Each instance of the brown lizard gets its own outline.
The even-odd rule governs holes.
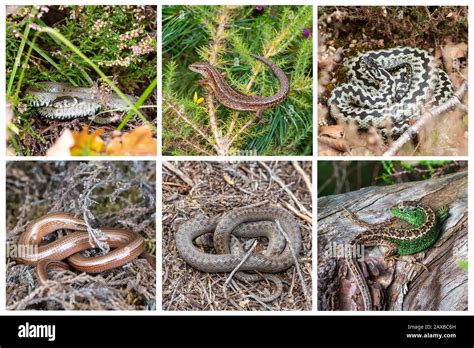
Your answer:
[[[262,114],[266,109],[281,103],[289,95],[289,81],[282,69],[267,59],[251,53],[251,56],[269,66],[278,79],[280,84],[280,89],[276,94],[267,97],[248,95],[234,90],[227,82],[221,73],[218,72],[212,65],[207,62],[197,62],[190,65],[189,69],[202,75],[204,79],[200,81],[200,84],[210,89],[214,94],[219,102],[228,108],[241,111],[254,111],[259,119],[262,120]]]

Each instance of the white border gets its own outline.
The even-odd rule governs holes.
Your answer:
[[[263,3],[275,5],[313,5],[313,73],[314,77],[313,96],[313,118],[314,122],[313,143],[313,156],[234,156],[230,157],[216,156],[168,156],[123,158],[125,157],[90,157],[86,158],[42,157],[6,157],[5,132],[1,132],[0,141],[1,141],[0,190],[4,198],[0,200],[1,222],[6,227],[5,194],[5,161],[24,161],[28,160],[39,161],[69,160],[73,161],[96,160],[156,160],[157,170],[157,237],[157,284],[156,297],[157,311],[8,311],[4,308],[6,304],[5,283],[5,264],[0,261],[0,315],[22,316],[39,315],[45,316],[56,315],[70,316],[97,315],[117,316],[126,315],[149,316],[161,315],[210,316],[219,315],[242,316],[252,315],[267,316],[279,315],[286,316],[290,315],[345,316],[349,315],[362,316],[409,316],[416,315],[425,316],[440,315],[455,316],[472,315],[474,311],[471,305],[469,310],[464,312],[440,311],[361,312],[351,311],[317,311],[317,169],[317,160],[376,160],[387,159],[380,157],[317,157],[317,111],[318,99],[317,80],[318,34],[317,12],[318,6],[329,6],[380,5],[386,1],[363,0],[356,3],[348,0],[331,1],[321,0],[316,3],[312,0],[300,0],[295,3],[290,0],[243,1],[205,0],[165,0],[161,1],[139,0],[132,1],[102,0],[100,5],[158,5],[157,21],[158,35],[157,40],[159,49],[161,45],[161,5],[259,5]],[[161,272],[162,252],[162,192],[161,181],[163,161],[222,161],[287,160],[312,161],[313,199],[313,227],[312,250],[313,268],[312,311],[279,311],[245,312],[221,311],[209,312],[187,311],[162,311],[162,276]],[[1,6],[0,15],[5,19],[5,5],[76,5],[97,5],[97,1],[85,0],[40,1],[10,0]],[[439,6],[469,6],[469,1],[434,1],[412,0],[410,6],[422,5]],[[474,297],[472,286],[474,259],[473,253],[468,253],[470,266],[469,273],[469,293],[468,304],[472,304]],[[162,69],[161,48],[158,52],[158,102],[161,102],[161,73]],[[1,62],[0,85],[5,92],[5,58]],[[0,29],[0,43],[5,53],[5,20],[3,20]],[[423,157],[422,159],[468,160],[468,156],[461,157]],[[158,110],[158,129],[160,135],[162,128],[162,111],[161,106]],[[384,6],[397,6],[406,5],[401,0],[387,2]],[[421,160],[419,156],[396,157],[397,160]],[[5,256],[5,241],[0,242],[0,255]],[[473,197],[469,183],[469,206],[472,206]],[[161,153],[162,139],[158,136],[159,153]],[[469,139],[469,153],[471,153],[473,140]],[[469,30],[468,41],[472,42],[472,30]],[[473,18],[472,11],[469,11],[469,23]],[[2,101],[4,111],[6,102],[4,94]],[[468,66],[473,66],[471,54]]]

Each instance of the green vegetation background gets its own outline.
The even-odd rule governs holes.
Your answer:
[[[252,68],[256,63],[255,59],[250,57],[250,53],[262,55],[269,51],[275,54],[269,58],[284,70],[290,80],[291,91],[289,97],[277,107],[267,110],[264,115],[268,122],[262,125],[255,121],[243,134],[239,134],[230,151],[255,151],[262,155],[308,155],[312,153],[312,136],[313,132],[312,115],[312,84],[312,6],[234,6],[230,12],[231,17],[223,35],[219,36],[216,30],[222,6],[164,6],[162,11],[163,25],[162,37],[163,61],[163,96],[184,111],[193,124],[203,131],[209,128],[209,123],[205,103],[199,104],[192,99],[195,93],[200,97],[205,97],[204,90],[197,85],[200,75],[190,71],[187,66],[199,60],[208,60],[212,50],[211,44],[216,37],[225,37],[225,43],[218,43],[227,48],[218,52],[218,69],[225,74],[232,87],[243,92],[252,74]],[[203,153],[196,149],[212,152],[212,146],[195,135],[196,131],[176,116],[176,110],[163,106],[163,155],[198,155]],[[278,81],[267,66],[257,75],[252,88],[253,93],[266,96],[274,94],[279,89]],[[220,128],[225,132],[229,127],[234,112],[218,105],[217,114]],[[248,112],[240,112],[238,116],[240,127],[255,114]]]
[[[156,85],[156,44],[156,6],[29,6],[19,7],[9,6],[7,10],[13,10],[6,17],[6,67],[7,99],[15,116],[13,122],[9,124],[10,140],[17,153],[27,155],[36,154],[38,146],[44,147],[56,137],[56,129],[52,130],[53,134],[44,131],[45,126],[40,119],[33,115],[35,109],[28,109],[25,102],[21,97],[21,93],[27,86],[39,81],[65,82],[75,86],[88,87],[100,80],[96,70],[56,36],[48,32],[36,33],[43,28],[52,28],[72,44],[118,86],[121,91],[139,96],[154,90]],[[156,118],[156,109],[144,110],[150,120]]]
[[[381,186],[404,182],[424,180],[434,177],[467,169],[467,162],[463,161],[438,161],[428,160],[426,161],[318,161],[318,197],[320,197],[354,191],[364,187],[373,186]]]

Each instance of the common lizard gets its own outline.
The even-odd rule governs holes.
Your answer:
[[[281,68],[267,59],[251,53],[251,56],[262,62],[270,68],[279,80],[280,88],[276,94],[266,97],[244,94],[235,90],[228,84],[223,75],[217,71],[215,67],[208,63],[203,61],[194,63],[189,66],[189,69],[202,75],[205,78],[199,82],[203,86],[207,87],[212,91],[219,102],[228,108],[241,111],[251,111],[255,112],[258,119],[262,120],[262,114],[266,109],[281,103],[289,95],[289,80]]]
[[[354,250],[357,250],[356,245],[373,246],[381,246],[385,248],[384,257],[386,260],[395,259],[399,256],[415,254],[431,247],[437,241],[440,231],[441,225],[449,216],[448,208],[444,206],[436,210],[415,201],[406,201],[392,207],[390,211],[393,217],[387,221],[377,224],[369,224],[361,220],[351,212],[347,211],[349,219],[355,224],[368,229],[353,237],[349,243],[351,250],[346,253],[346,260],[355,278],[363,298],[364,310],[373,310],[371,293],[366,280],[354,254]],[[406,228],[392,226],[398,219],[406,221],[410,226]]]

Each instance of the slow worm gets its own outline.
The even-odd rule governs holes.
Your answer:
[[[124,265],[145,252],[145,241],[140,235],[128,230],[112,228],[103,228],[99,229],[107,236],[106,242],[112,250],[106,254],[94,257],[86,257],[82,255],[81,251],[97,247],[90,244],[86,223],[81,219],[76,218],[68,213],[49,213],[29,223],[19,240],[19,256],[16,261],[36,267],[38,282],[42,285],[48,280],[48,268],[58,268],[67,269],[71,267],[80,271],[91,273],[98,273]],[[60,229],[68,229],[76,231],[45,245],[40,245],[44,237]],[[145,255],[151,266],[155,267],[150,256]]]

